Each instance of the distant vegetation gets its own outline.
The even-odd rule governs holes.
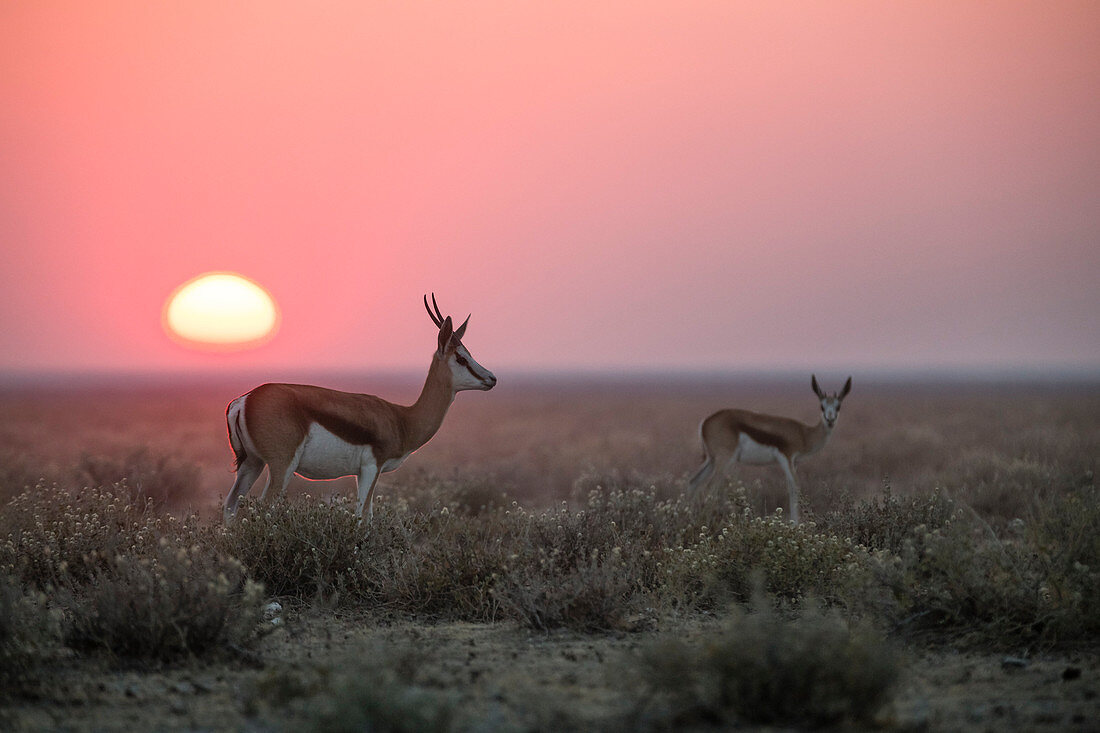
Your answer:
[[[506,622],[541,631],[562,628],[584,633],[658,631],[690,618],[725,618],[727,626],[705,647],[670,639],[642,654],[621,679],[630,707],[622,725],[658,728],[715,721],[807,726],[871,720],[900,672],[898,644],[931,641],[1013,651],[1100,642],[1100,497],[1087,466],[1096,455],[1048,463],[1029,453],[970,450],[950,460],[960,478],[952,488],[901,494],[888,483],[879,492],[857,496],[827,490],[809,498],[806,522],[793,528],[779,511],[759,513],[760,485],[731,482],[718,491],[685,496],[682,478],[619,471],[582,473],[565,498],[515,498],[491,476],[469,473],[411,474],[402,487],[383,490],[371,525],[358,525],[348,497],[317,498],[301,494],[266,505],[246,501],[233,525],[170,509],[199,496],[188,487],[199,469],[173,455],[141,447],[113,457],[82,457],[66,480],[15,492],[0,511],[0,664],[7,696],[36,683],[62,651],[123,665],[178,664],[200,659],[246,659],[263,629],[263,607],[269,603],[368,613],[378,620]],[[450,700],[413,688],[396,652],[361,679],[298,689],[293,715],[305,727],[329,731],[341,708],[372,709],[375,719],[460,727]],[[896,434],[894,443],[869,438],[857,449],[865,462],[902,467],[897,453],[913,448]],[[1037,426],[1019,442],[1058,454],[1077,438]],[[34,471],[10,460],[4,476],[19,481]],[[912,440],[936,443],[930,432]],[[844,487],[842,471],[829,484]]]

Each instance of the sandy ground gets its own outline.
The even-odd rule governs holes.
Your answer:
[[[481,730],[630,730],[626,715],[635,702],[629,681],[633,654],[660,635],[655,632],[590,635],[567,632],[537,633],[509,624],[380,624],[366,617],[287,611],[284,625],[263,638],[254,658],[155,671],[113,670],[104,662],[58,659],[33,698],[0,709],[0,727],[21,731],[263,731],[283,729],[306,698],[295,699],[293,680],[303,685],[363,664],[394,664],[384,654],[405,654],[415,667],[413,678],[418,686],[447,695],[457,703],[457,721]],[[1100,656],[1091,652],[1062,652],[1024,660],[1006,659],[1005,654],[978,654],[916,647],[906,650],[906,670],[892,703],[878,715],[880,729],[914,731],[1100,731]],[[714,623],[692,622],[660,632],[686,637],[704,637]]]

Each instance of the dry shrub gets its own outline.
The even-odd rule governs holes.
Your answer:
[[[1065,494],[1049,502],[1037,502],[1033,505],[1026,533],[1037,554],[1044,577],[1040,592],[1046,603],[1053,607],[1050,633],[1056,639],[1070,641],[1078,639],[1094,641],[1100,638],[1100,493],[1094,484]]]
[[[94,487],[124,486],[131,502],[142,506],[149,500],[157,507],[184,507],[204,500],[200,482],[200,472],[198,466],[173,455],[156,453],[144,446],[137,446],[120,455],[83,455],[77,465],[74,472],[77,484]]]
[[[492,585],[505,567],[503,540],[515,534],[507,530],[506,513],[497,511],[474,517],[460,516],[445,506],[425,512],[379,503],[371,520],[361,524],[348,501],[338,499],[326,504],[306,496],[293,500],[281,500],[266,506],[256,503],[243,503],[233,524],[218,533],[218,542],[225,552],[241,560],[254,578],[264,583],[270,593],[309,601],[324,600],[328,603],[365,606],[378,611],[411,613],[434,617],[473,620],[493,620],[497,603],[491,596]]]
[[[900,555],[879,558],[880,580],[895,593],[899,617],[895,619],[902,629],[932,630],[980,645],[1003,647],[1094,641],[1100,636],[1100,496],[1094,486],[1033,504],[1030,522],[1015,520],[999,535],[976,515],[967,521],[956,522],[906,541]]]
[[[715,608],[729,601],[746,602],[751,594],[753,573],[761,573],[764,590],[784,603],[796,603],[811,596],[833,603],[852,603],[861,596],[870,579],[866,553],[848,541],[831,534],[819,532],[812,522],[794,526],[777,513],[768,517],[753,517],[746,511],[725,522],[715,534],[704,527],[695,542],[687,546],[665,549],[665,594],[675,606],[690,608]]]
[[[415,471],[402,480],[399,491],[395,493],[394,503],[400,508],[425,513],[447,507],[449,512],[467,516],[474,516],[503,509],[510,505],[512,500],[494,476],[481,473],[476,474],[455,472],[445,475],[422,471]]]
[[[831,726],[845,721],[867,724],[889,699],[900,670],[899,656],[870,625],[850,623],[834,612],[822,612],[811,606],[790,621],[780,617],[767,602],[758,602],[753,614],[735,607],[723,629],[700,644],[670,638],[649,647],[639,657],[636,668],[641,677],[636,714],[639,727],[673,729],[706,723],[733,726],[746,724],[792,726],[800,728]]]
[[[15,580],[0,573],[0,699],[15,686],[26,681],[38,671],[40,662],[46,649],[53,645],[57,637],[57,616],[49,611],[45,594],[39,591],[26,592]]]
[[[218,534],[220,548],[240,560],[275,595],[359,605],[377,611],[470,621],[491,621],[508,615],[536,629],[567,627],[585,631],[642,627],[656,605],[685,610],[714,606],[727,597],[747,598],[749,572],[763,567],[769,590],[790,601],[811,594],[839,601],[857,580],[861,557],[849,543],[806,527],[794,528],[779,518],[748,519],[743,492],[702,494],[658,500],[656,485],[606,489],[596,484],[581,507],[561,506],[533,513],[513,502],[507,508],[479,506],[477,514],[466,514],[453,495],[432,489],[430,498],[407,494],[392,504],[381,501],[371,522],[360,525],[346,502],[321,503],[308,499],[243,505],[234,524]]]
[[[51,484],[59,478],[59,472],[55,465],[44,465],[40,462],[32,466],[26,455],[25,450],[9,447],[0,447],[0,502],[6,502],[19,494],[30,490],[38,484]]]
[[[281,666],[264,673],[256,682],[251,705],[268,711],[278,722],[274,729],[323,733],[358,733],[364,731],[383,733],[424,733],[454,729],[455,703],[449,695],[416,684],[415,671],[421,664],[418,655],[410,649],[375,646],[359,650],[358,654],[341,658],[333,663],[320,663],[296,668]]]
[[[43,589],[63,584],[84,582],[116,556],[145,552],[162,534],[174,532],[177,519],[154,512],[150,502],[133,504],[124,486],[106,488],[94,487],[74,493],[42,483],[12,499],[0,515],[0,569],[5,568],[24,584]]]
[[[614,630],[633,630],[639,623],[630,613],[639,607],[629,572],[616,553],[601,559],[595,551],[591,559],[579,561],[573,567],[548,572],[545,566],[532,573],[530,568],[509,573],[496,588],[496,594],[510,614],[530,627],[543,630],[563,627],[586,632]]]
[[[962,454],[956,463],[947,483],[974,509],[985,518],[1011,519],[1020,517],[1027,512],[1034,496],[1048,496],[1059,479],[1059,471],[1052,465],[1028,456],[1010,455],[983,447],[970,449]]]
[[[929,495],[899,497],[892,492],[890,485],[886,483],[880,496],[860,501],[852,507],[849,502],[843,502],[847,507],[813,519],[820,528],[870,550],[886,550],[895,554],[900,553],[905,541],[929,530],[943,527],[955,518],[956,510],[953,501],[938,490]]]
[[[575,510],[566,504],[534,515],[516,507],[518,537],[506,571],[494,592],[511,614],[535,629],[566,627],[583,631],[643,628],[651,615],[650,610],[666,578],[661,566],[669,547],[707,530],[700,522],[709,516],[718,521],[744,504],[742,495],[705,494],[659,500],[655,484],[624,482],[614,475],[607,490],[599,480],[588,492],[585,505]]]
[[[216,533],[217,544],[225,554],[237,558],[248,570],[250,576],[263,584],[269,594],[311,600],[354,594],[359,590],[366,559],[363,546],[364,531],[347,501],[339,498],[330,504],[317,501],[306,495],[296,500],[280,499],[274,503],[242,502],[234,522]]]
[[[412,553],[404,556],[395,555],[390,547],[379,549],[385,561],[372,568],[372,583],[375,601],[409,612],[433,617],[477,621],[493,621],[499,617],[499,602],[493,591],[496,585],[509,568],[510,548],[515,546],[518,534],[517,516],[507,510],[496,510],[473,517],[463,516],[444,507],[428,513],[415,513],[404,518],[411,537]]]
[[[119,659],[167,662],[235,648],[252,640],[260,621],[261,586],[247,580],[240,562],[219,555],[198,544],[188,545],[162,537],[149,553],[117,556],[96,573],[90,585],[71,588],[67,601],[71,618],[66,640],[75,649],[103,650]]]

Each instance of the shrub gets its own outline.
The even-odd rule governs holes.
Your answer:
[[[506,508],[512,501],[492,476],[481,474],[468,475],[456,472],[447,476],[421,471],[414,472],[403,480],[400,491],[395,495],[395,503],[399,508],[421,513],[426,513],[447,507],[449,512],[467,516],[476,516],[486,512],[492,512]]]
[[[1001,537],[975,516],[968,521],[952,523],[906,542],[900,556],[879,558],[880,577],[898,600],[898,623],[901,628],[945,632],[972,643],[1002,647],[1029,644],[1045,645],[1095,639],[1100,635],[1100,571],[1100,501],[1094,486],[1033,505],[1030,523],[1020,520],[1010,523]]]
[[[42,465],[46,462],[38,461],[33,463],[26,455],[26,450],[8,446],[0,446],[0,502],[5,502],[40,483],[50,484],[57,479],[59,472],[55,464]]]
[[[634,598],[632,578],[616,553],[602,559],[594,552],[592,558],[580,561],[571,569],[546,572],[548,566],[542,566],[543,572],[515,571],[508,574],[497,587],[496,594],[510,614],[531,628],[543,630],[564,627],[580,631],[634,630],[639,624],[629,613],[638,605]]]
[[[886,550],[897,555],[901,552],[905,541],[927,530],[939,528],[948,524],[956,515],[954,502],[937,489],[931,495],[903,497],[894,495],[888,482],[880,496],[861,501],[854,505],[813,519],[822,529],[871,550]]]
[[[150,500],[158,508],[169,506],[184,506],[202,498],[198,466],[172,455],[155,453],[145,446],[137,446],[122,455],[83,455],[77,465],[74,473],[78,485],[94,487],[122,486],[132,503],[143,505]]]
[[[1040,593],[1053,615],[1050,631],[1053,637],[1062,640],[1088,639],[1093,640],[1100,638],[1100,493],[1094,484],[1061,495],[1047,502],[1036,502],[1030,513],[1030,522],[1024,527],[1044,575]]]
[[[338,499],[326,504],[306,496],[292,501],[282,500],[266,506],[255,503],[243,504],[234,523],[216,535],[224,552],[240,559],[253,577],[265,584],[271,594],[309,601],[320,600],[338,604],[361,604],[380,610],[471,620],[492,620],[497,605],[491,594],[492,585],[504,568],[503,540],[514,535],[507,530],[501,511],[475,517],[459,516],[445,506],[424,512],[380,503],[371,522],[361,524],[346,500]]]
[[[10,686],[26,680],[34,671],[43,653],[56,638],[56,618],[47,609],[47,597],[41,592],[27,593],[11,578],[0,573],[0,698]]]
[[[415,733],[453,729],[455,703],[449,696],[417,685],[414,679],[418,661],[412,651],[380,647],[365,649],[354,658],[343,659],[332,665],[318,664],[300,668],[279,667],[262,675],[256,684],[254,696],[279,715],[281,729],[322,733],[334,733],[370,731],[380,733]]]
[[[655,727],[672,728],[707,722],[734,725],[745,723],[805,727],[821,727],[847,721],[867,724],[888,699],[901,668],[896,652],[870,626],[849,624],[838,615],[807,608],[794,620],[784,620],[763,601],[752,614],[735,607],[724,628],[700,644],[670,638],[648,647],[637,660],[641,681],[636,713],[641,722]]]
[[[661,584],[661,562],[666,542],[697,531],[696,518],[689,503],[681,498],[657,502],[654,487],[606,490],[598,486],[590,491],[584,508],[574,510],[565,505],[533,515],[516,508],[518,536],[505,573],[494,591],[504,607],[517,619],[536,629],[567,627],[584,631],[636,628],[646,601]]]
[[[52,586],[85,581],[117,555],[143,554],[163,534],[173,532],[178,522],[170,516],[156,514],[148,501],[138,504],[131,503],[124,487],[95,487],[72,493],[58,487],[40,484],[12,499],[0,516],[0,570],[5,569],[23,583],[45,590]]]
[[[254,635],[260,620],[261,586],[247,580],[240,562],[217,554],[197,544],[189,546],[163,537],[149,553],[117,556],[96,573],[92,583],[86,587],[70,589],[68,603],[71,619],[66,642],[75,649],[103,649],[118,658],[166,662],[247,643]]]
[[[523,513],[496,510],[474,517],[462,516],[445,507],[430,512],[407,515],[402,519],[409,534],[410,551],[404,553],[396,552],[391,544],[377,549],[380,562],[370,568],[374,601],[416,613],[434,617],[478,621],[491,621],[497,619],[499,603],[493,589],[509,568],[508,554],[516,554]]]
[[[366,561],[363,544],[365,532],[346,499],[337,499],[329,505],[306,496],[292,501],[282,498],[273,503],[245,502],[240,505],[234,522],[216,533],[216,542],[224,553],[239,560],[252,578],[262,583],[271,595],[313,600],[361,593]]]
[[[713,536],[703,528],[694,544],[683,547],[665,549],[665,594],[675,606],[714,608],[731,600],[741,602],[747,601],[751,594],[753,573],[761,573],[764,590],[781,601],[797,603],[805,597],[814,596],[835,604],[849,602],[857,598],[870,580],[866,554],[846,540],[818,531],[812,522],[794,526],[778,514],[763,518],[751,517],[747,511],[727,521]]]
[[[1021,516],[1025,512],[1033,497],[1048,494],[1059,476],[1055,466],[1036,457],[982,446],[968,449],[961,454],[947,484],[956,489],[981,516],[1010,519]]]

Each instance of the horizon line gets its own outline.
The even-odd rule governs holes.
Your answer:
[[[814,373],[827,379],[842,373],[874,382],[954,382],[994,381],[1100,383],[1100,366],[1068,365],[959,365],[897,366],[853,365],[845,367],[827,364],[815,370],[793,365],[776,366],[696,367],[574,367],[554,369],[506,368],[503,373],[528,385],[533,381],[643,381],[655,379],[694,380],[750,379],[754,381],[796,380]],[[281,381],[287,379],[378,379],[392,381],[422,381],[424,371],[413,367],[381,367],[361,369],[346,367],[281,367],[235,368],[230,370],[200,369],[122,369],[100,368],[76,369],[0,369],[0,387],[55,386],[66,383],[75,387],[118,386],[123,382],[149,387],[171,380],[191,385],[243,381]]]

